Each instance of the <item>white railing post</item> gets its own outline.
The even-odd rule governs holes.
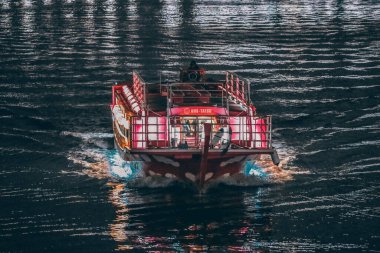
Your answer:
[[[235,97],[239,98],[240,88],[240,84],[239,86],[240,80],[238,76],[236,76],[236,85],[235,83],[236,87],[235,92]]]

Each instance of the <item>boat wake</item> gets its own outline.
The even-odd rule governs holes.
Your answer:
[[[86,175],[93,178],[102,179],[113,181],[121,182],[131,187],[152,188],[167,187],[172,184],[177,182],[177,180],[169,178],[165,178],[157,176],[143,177],[142,172],[142,167],[140,162],[128,162],[122,159],[116,149],[111,149],[111,145],[113,138],[113,134],[101,133],[88,133],[66,132],[62,132],[62,135],[81,139],[81,143],[78,148],[73,149],[69,152],[67,157],[69,161],[71,161],[73,166],[78,168],[78,170],[70,172],[77,174]],[[63,173],[70,173],[67,171],[63,171]]]
[[[290,156],[283,159],[279,165],[274,165],[270,157],[264,156],[259,159],[254,161],[248,161],[244,168],[244,173],[232,175],[227,177],[222,177],[215,181],[211,183],[208,188],[212,188],[222,184],[231,186],[246,187],[260,186],[284,183],[288,181],[293,180],[293,175],[294,171],[289,168],[288,164],[290,160]]]
[[[142,175],[142,167],[140,162],[127,162],[122,159],[116,150],[102,149],[89,149],[85,150],[72,152],[68,157],[74,164],[79,165],[82,169],[82,174],[99,179],[106,179],[123,183],[130,187],[143,188],[157,188],[166,187],[178,182],[175,179],[158,176],[152,176],[146,177]]]
[[[161,188],[181,184],[177,179],[158,176],[151,176],[147,177],[143,175],[141,162],[128,162],[122,159],[116,150],[106,145],[108,139],[112,139],[113,135],[102,133],[79,133],[63,132],[64,135],[80,138],[82,142],[79,149],[75,149],[69,152],[68,159],[72,162],[73,166],[77,166],[80,174],[99,179],[105,179],[113,181],[121,182],[130,187],[143,188]],[[263,156],[259,159],[252,162],[247,162],[243,172],[245,173],[221,178],[210,183],[207,188],[212,188],[222,184],[232,186],[240,186],[244,187],[251,186],[257,186],[284,183],[293,179],[293,175],[298,173],[296,168],[289,165],[295,156],[286,152],[280,148],[280,157],[284,157],[278,166],[273,164],[270,156]]]

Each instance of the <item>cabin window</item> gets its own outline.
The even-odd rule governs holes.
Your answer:
[[[186,147],[191,148],[199,148],[204,140],[204,132],[203,123],[211,123],[213,127],[212,132],[216,132],[223,126],[227,119],[219,119],[219,117],[211,116],[177,116],[170,119],[170,143],[172,147],[182,148]]]

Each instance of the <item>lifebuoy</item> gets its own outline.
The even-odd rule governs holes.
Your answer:
[[[191,81],[197,81],[198,79],[198,72],[194,70],[195,71],[190,71],[188,74],[188,79]]]
[[[211,142],[211,143],[215,149],[216,148],[223,150],[223,153],[227,152],[231,142],[232,130],[230,127],[221,127],[215,134],[212,139]]]
[[[215,134],[212,139],[211,142],[213,146],[217,145],[221,140],[224,134],[224,129],[222,128],[220,128]]]
[[[228,150],[230,146],[232,137],[232,129],[229,125],[228,129],[228,133],[226,137],[228,137],[223,140],[225,141],[222,141],[221,147],[222,151],[222,155],[226,153],[227,153]]]

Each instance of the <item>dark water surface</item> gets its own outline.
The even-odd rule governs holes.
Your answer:
[[[380,24],[380,2],[373,0],[278,1],[228,0],[25,0],[13,1],[1,0],[0,8],[0,252],[109,252],[114,250],[188,252],[192,251],[239,252],[380,252]],[[242,187],[218,185],[202,196],[181,186],[165,187],[163,182],[146,182],[151,188],[131,187],[110,176],[107,159],[114,155],[109,107],[112,82],[128,78],[134,68],[148,81],[158,78],[160,69],[168,75],[175,76],[180,65],[186,64],[191,59],[195,59],[211,73],[220,74],[226,69],[248,76],[252,82],[252,97],[260,112],[273,115],[275,144],[294,180],[277,184]]]

